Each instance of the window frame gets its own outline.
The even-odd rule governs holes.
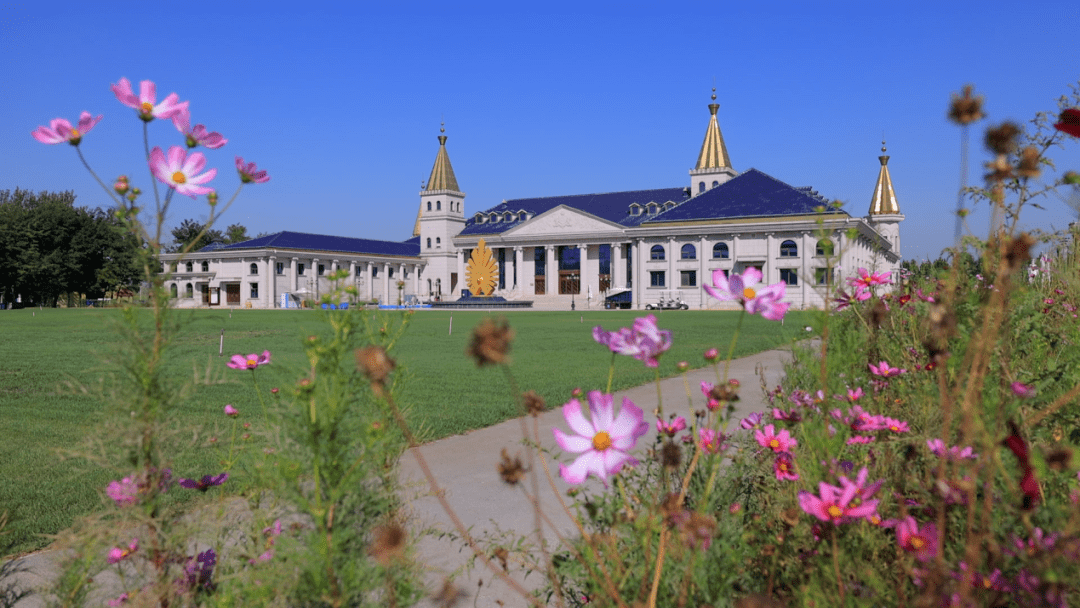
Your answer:
[[[716,242],[713,247],[713,259],[730,259],[730,248],[726,242]]]
[[[780,268],[779,270],[780,282],[787,286],[799,286],[798,268]]]
[[[784,258],[794,258],[798,257],[798,245],[793,239],[786,239],[780,244],[779,257]]]
[[[682,260],[697,260],[696,250],[696,246],[692,243],[686,243],[681,247],[680,258]]]
[[[662,270],[654,270],[650,272],[650,287],[655,288],[666,288],[666,271]]]
[[[680,287],[685,288],[697,288],[697,270],[680,270]]]
[[[666,261],[666,254],[664,246],[659,244],[655,244],[650,249],[650,261]]]

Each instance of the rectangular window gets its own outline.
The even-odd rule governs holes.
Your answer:
[[[797,270],[792,268],[782,268],[780,271],[780,281],[786,285],[793,286],[798,285],[798,281]]]
[[[665,287],[665,271],[650,271],[651,287]]]
[[[275,267],[277,276],[278,275],[283,275],[284,273],[284,263],[280,262],[277,262]]]
[[[680,271],[680,287],[696,287],[696,277],[697,271],[692,270],[688,271]]]
[[[297,263],[297,274],[300,275],[304,275],[305,273],[305,264],[301,263]]]
[[[258,284],[259,283],[255,282],[250,283],[250,298],[258,298],[259,296]]]
[[[379,273],[379,267],[377,266],[373,266],[372,269],[372,277],[373,279],[378,277]]]
[[[831,284],[832,280],[832,273],[829,272],[830,269],[824,268],[815,268],[815,283],[818,285],[824,285]]]
[[[362,276],[362,266],[358,264],[358,265],[355,266],[355,275],[358,276]]]
[[[325,272],[325,265],[321,264],[319,264],[317,270],[318,277],[319,276],[323,276]]]

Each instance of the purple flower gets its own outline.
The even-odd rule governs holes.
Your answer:
[[[225,145],[228,140],[223,137],[220,133],[214,132],[209,132],[204,125],[198,124],[192,129],[190,125],[190,113],[186,106],[180,111],[172,116],[172,121],[177,130],[184,134],[186,138],[186,144],[188,148],[194,148],[201,145],[211,149],[217,149]]]
[[[760,315],[771,320],[782,320],[790,304],[779,302],[785,296],[786,288],[783,282],[764,287],[759,290],[754,288],[761,280],[763,276],[759,270],[750,266],[742,274],[732,273],[730,279],[724,269],[713,270],[713,285],[703,284],[703,289],[712,297],[721,301],[739,301],[747,313]]]
[[[40,126],[31,134],[37,141],[47,144],[54,144],[64,142],[77,146],[81,141],[82,136],[89,132],[102,118],[102,114],[94,118],[89,112],[83,111],[77,125],[74,129],[70,122],[62,118],[57,118],[52,120],[49,127]]]
[[[252,353],[246,356],[238,354],[232,356],[227,364],[228,367],[235,369],[254,369],[259,366],[269,364],[271,360],[271,356],[270,351],[266,350],[260,355]]]
[[[266,183],[270,178],[265,170],[258,170],[255,163],[245,163],[242,157],[235,156],[236,167],[242,183]]]
[[[672,335],[670,331],[658,329],[655,315],[649,315],[635,320],[632,328],[623,328],[615,332],[606,332],[599,326],[594,327],[593,332],[594,340],[606,346],[614,353],[632,356],[637,359],[644,362],[648,367],[658,367],[658,357],[669,349],[672,344]]]
[[[147,80],[141,81],[139,96],[135,95],[131,87],[131,83],[125,78],[121,78],[119,82],[110,88],[122,104],[137,110],[141,119],[148,122],[155,118],[166,119],[172,118],[178,112],[187,109],[189,102],[180,102],[177,94],[173,93],[166,97],[160,104],[156,104],[156,86],[154,82]]]
[[[189,558],[184,569],[184,577],[179,582],[180,587],[186,591],[193,591],[201,588],[211,592],[214,588],[211,578],[218,559],[213,549],[209,549],[200,553],[194,558]]]
[[[619,472],[624,465],[636,465],[638,461],[628,454],[634,447],[638,438],[648,432],[649,426],[643,419],[643,412],[628,399],[624,398],[621,410],[616,417],[612,395],[592,391],[588,395],[591,422],[583,415],[580,402],[574,398],[563,406],[564,418],[576,435],[567,435],[557,428],[553,430],[554,437],[561,448],[566,451],[581,454],[570,466],[560,464],[561,475],[570,484],[581,484],[590,473],[600,478],[606,485],[608,477]]]
[[[1036,395],[1035,389],[1018,381],[1014,381],[1011,385],[1011,389],[1014,395],[1023,399],[1030,399]]]
[[[747,430],[757,428],[761,423],[763,418],[763,414],[759,412],[749,414],[749,416],[741,420],[740,427]]]
[[[138,550],[138,539],[134,538],[126,548],[116,547],[112,548],[108,553],[107,560],[108,564],[116,564],[129,556],[133,553]]]
[[[232,404],[227,404],[224,408],[224,412],[227,416],[235,418],[235,417],[239,416],[239,412]]]
[[[906,370],[893,367],[890,367],[886,361],[880,361],[880,364],[876,366],[873,364],[868,364],[870,371],[875,375],[887,378],[897,376],[906,372]]]
[[[657,419],[657,432],[661,434],[666,434],[670,437],[674,437],[678,432],[686,429],[687,427],[685,418],[681,416],[675,416],[665,423],[662,419]]]
[[[215,476],[205,475],[198,481],[186,478],[182,478],[177,482],[181,487],[198,490],[205,493],[210,487],[222,485],[228,478],[228,473],[224,472]]]
[[[897,524],[896,529],[897,541],[904,550],[914,554],[919,561],[926,562],[934,558],[937,553],[938,532],[935,524],[929,523],[920,528],[913,517],[909,516]]]

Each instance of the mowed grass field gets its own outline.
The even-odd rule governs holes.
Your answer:
[[[26,552],[48,544],[47,536],[69,526],[74,518],[101,507],[106,483],[121,476],[122,469],[107,470],[80,459],[62,458],[60,452],[81,446],[87,436],[103,434],[106,412],[116,412],[99,397],[65,389],[68,382],[91,386],[112,374],[110,361],[117,350],[119,311],[104,309],[0,310],[0,512],[9,514],[8,534],[0,538],[0,553]],[[230,354],[272,351],[272,364],[258,369],[260,388],[292,387],[308,365],[300,343],[305,336],[329,334],[325,318],[324,311],[178,310],[184,326],[172,347],[167,373],[179,381],[205,375],[208,368],[229,382],[199,386],[178,415],[185,439],[176,449],[173,463],[174,477],[195,477],[219,471],[232,422],[221,413],[229,402],[258,422],[260,409],[251,387],[250,372],[225,369]],[[474,326],[492,313],[450,311],[418,311],[393,353],[408,381],[399,393],[399,401],[411,405],[411,423],[428,441],[497,423],[518,414],[502,370],[479,367],[464,354]],[[595,324],[610,330],[629,325],[643,312],[594,310],[573,312],[509,312],[504,315],[515,331],[511,364],[521,390],[535,390],[554,408],[567,401],[572,388],[604,389],[611,354],[591,338]],[[656,313],[660,327],[674,332],[674,346],[661,358],[660,375],[675,375],[677,361],[686,360],[694,367],[703,366],[702,353],[713,346],[726,354],[739,313],[711,311],[669,311]],[[804,337],[812,313],[790,312],[784,324],[746,316],[735,356],[763,351]],[[616,389],[651,382],[655,372],[630,357],[617,357],[613,385]],[[222,329],[225,334],[224,358],[217,356]],[[400,312],[361,313],[394,316]]]

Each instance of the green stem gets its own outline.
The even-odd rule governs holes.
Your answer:
[[[147,162],[147,167],[150,174],[150,180],[153,188],[158,220],[159,224],[164,221],[164,210],[162,207],[161,200],[157,184],[157,179],[149,165],[150,153],[148,134],[148,123],[143,121],[144,150]]]
[[[738,337],[740,333],[743,320],[746,315],[745,308],[740,311],[740,315],[737,322],[737,326],[732,339],[725,363],[723,378],[722,378],[721,383],[727,383],[730,364],[736,345]]]
[[[258,386],[257,379],[254,368],[251,370],[252,374],[254,389],[259,399],[262,410],[265,425],[268,430],[269,426],[267,408],[262,394]]]
[[[657,417],[663,418],[662,398],[661,383],[660,385],[661,380],[660,376],[659,367],[655,368],[655,381],[658,399],[656,413]]]
[[[609,371],[607,385],[606,389],[605,394],[611,394],[611,390],[613,379],[615,364],[616,353],[613,350],[612,354],[611,363],[609,367]]]
[[[106,185],[92,169],[86,160],[79,147],[75,146],[76,151],[80,160],[86,169],[103,189],[119,206],[123,207],[124,205],[122,199],[118,199],[114,191],[108,188]]]

